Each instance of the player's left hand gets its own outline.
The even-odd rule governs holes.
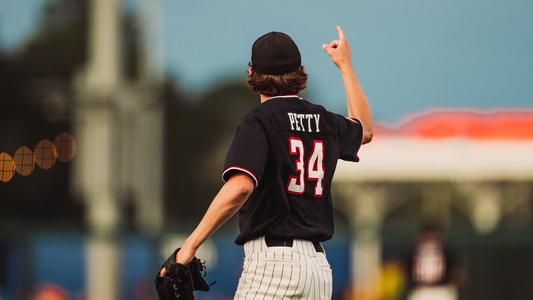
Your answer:
[[[155,287],[160,300],[166,300],[179,298],[185,300],[195,300],[193,291],[209,291],[210,286],[206,281],[204,277],[206,268],[205,261],[202,261],[194,256],[196,249],[188,247],[183,247],[175,250],[165,261],[155,279]],[[179,258],[180,261],[175,260]]]

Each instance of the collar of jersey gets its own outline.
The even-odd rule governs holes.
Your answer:
[[[282,96],[275,96],[267,99],[262,103],[266,103],[271,100],[278,98],[297,98],[301,100],[303,100],[303,98],[302,98],[297,95],[284,95]]]

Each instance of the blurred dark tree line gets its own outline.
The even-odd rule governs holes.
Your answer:
[[[60,94],[64,97],[73,94],[69,83],[87,59],[87,1],[54,1],[47,6],[37,31],[29,40],[13,53],[0,53],[0,87],[2,100],[0,135],[0,151],[13,155],[19,147],[25,145],[32,148],[43,138],[53,139],[55,135],[63,131],[70,131],[71,125],[68,119],[50,119],[45,112],[47,108],[42,105],[41,97],[50,96],[39,93],[42,86],[49,85],[55,94]],[[14,225],[21,229],[38,225],[61,223],[67,223],[79,226],[75,221],[80,219],[82,208],[81,204],[71,199],[69,192],[69,168],[59,164],[51,170],[43,171],[36,168],[29,177],[15,176],[9,183],[0,185],[0,219],[4,229]]]
[[[54,0],[46,6],[36,33],[14,52],[0,54],[0,78],[1,102],[0,151],[13,155],[19,147],[25,145],[32,148],[43,138],[53,139],[60,131],[72,132],[72,118],[76,94],[73,83],[88,61],[88,42],[89,0]],[[191,220],[196,220],[205,209],[221,184],[222,161],[233,130],[241,115],[255,104],[257,99],[241,81],[229,81],[193,99],[185,95],[173,81],[167,79],[161,86],[161,96],[165,106],[166,130],[165,161],[165,217],[168,225],[185,229]],[[79,230],[84,228],[84,205],[71,191],[71,164],[57,163],[51,170],[45,171],[36,168],[29,177],[16,176],[8,183],[0,185],[0,228],[5,229],[15,226],[20,229],[64,229]],[[126,80],[134,81],[138,79],[139,29],[135,17],[126,14],[122,17],[124,73]],[[124,201],[125,223],[130,224],[136,208],[126,207],[132,202]]]
[[[215,88],[203,95],[201,99],[193,104],[187,101],[171,101],[167,113],[167,133],[166,186],[167,203],[168,215],[180,216],[184,217],[191,216],[196,220],[202,214],[222,183],[222,172],[224,156],[230,141],[232,133],[241,116],[258,101],[243,83],[237,82],[223,85]]]

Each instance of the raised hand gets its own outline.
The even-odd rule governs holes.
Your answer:
[[[350,48],[348,42],[344,33],[341,27],[337,24],[336,29],[339,36],[338,40],[334,40],[329,43],[322,46],[324,51],[328,54],[333,63],[340,69],[347,68],[351,68],[351,61]]]

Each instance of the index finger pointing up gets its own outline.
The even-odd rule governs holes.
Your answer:
[[[339,36],[339,40],[344,40],[342,41],[346,40],[346,38],[342,29],[338,24],[336,27],[336,31],[337,30]]]

